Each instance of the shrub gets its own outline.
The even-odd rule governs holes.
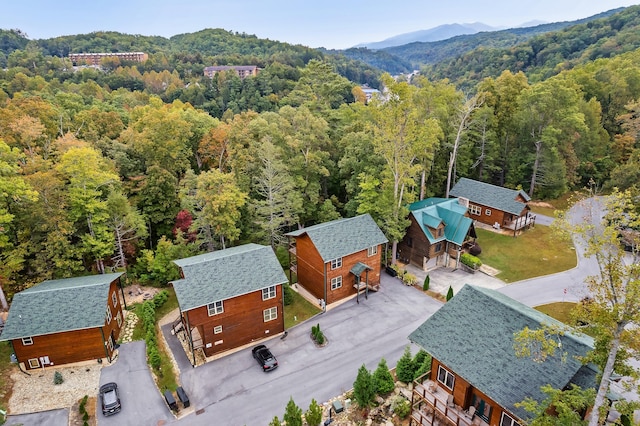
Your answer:
[[[282,424],[277,416],[274,416],[273,420],[270,422],[268,426],[282,426]]]
[[[358,372],[357,377],[353,385],[353,395],[355,400],[361,408],[366,408],[371,404],[375,396],[375,390],[371,373],[367,370],[365,365],[363,363]]]
[[[389,370],[385,359],[382,358],[372,376],[373,381],[375,389],[377,394],[382,395],[387,394],[393,391],[395,387],[394,379]]]
[[[429,371],[431,367],[431,356],[427,354],[420,364],[414,364],[418,367],[417,368],[414,374],[414,380],[423,375]]]
[[[88,422],[89,418],[89,416],[88,412],[85,411],[82,417],[82,418],[84,422]]]
[[[295,403],[291,396],[286,408],[286,410],[283,419],[287,426],[303,426],[302,417],[302,411]]]
[[[478,258],[475,256],[468,253],[463,253],[460,258],[461,263],[473,269],[477,269],[482,265],[482,261]]]
[[[62,374],[58,371],[55,371],[53,379],[54,384],[57,385],[62,384],[64,381]]]
[[[411,354],[409,345],[405,349],[404,353],[398,362],[396,368],[396,373],[397,379],[405,383],[409,383],[412,382],[414,374],[414,368]]]
[[[454,295],[452,287],[450,286],[447,293],[446,297],[446,301],[449,301]]]
[[[418,278],[414,275],[406,271],[405,272],[402,278],[404,283],[407,285],[413,285],[416,283],[417,279]]]
[[[283,285],[284,301],[284,305],[287,306],[293,304],[294,300],[293,291],[288,283]]]
[[[153,304],[156,309],[160,307],[168,300],[169,294],[166,290],[161,290],[153,299]]]
[[[305,413],[305,417],[306,423],[310,426],[317,426],[321,423],[323,411],[321,406],[317,402],[315,399],[312,399],[308,409]]]
[[[423,291],[425,291],[429,290],[430,278],[430,277],[431,276],[427,275],[424,280],[423,285]]]
[[[320,345],[324,344],[325,338],[324,334],[323,333],[320,329],[320,325],[318,323],[316,326],[312,326],[311,332],[313,340],[318,344]]]
[[[394,413],[398,415],[400,418],[404,419],[410,412],[410,404],[408,400],[402,396],[398,395],[393,401],[391,406]]]
[[[160,367],[161,363],[161,358],[158,349],[154,346],[149,349],[148,353],[149,363],[153,368],[157,370]]]

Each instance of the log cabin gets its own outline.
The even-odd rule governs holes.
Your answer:
[[[172,282],[178,301],[183,329],[186,330],[192,364],[196,364],[195,350],[202,350],[207,357],[237,348],[259,340],[284,332],[283,297],[283,284],[289,282],[271,247],[255,244],[247,244],[174,261],[179,266],[181,279]]]
[[[459,266],[460,256],[465,244],[471,244],[476,238],[473,220],[469,218],[467,208],[456,199],[429,198],[409,205],[410,215],[410,225],[405,235],[398,245],[397,256],[400,261],[406,264],[410,263],[421,268],[425,271],[438,265],[448,266],[450,258],[455,261],[455,267]]]
[[[471,218],[480,222],[498,229],[505,229],[518,230],[530,226],[535,218],[530,212],[530,208],[528,204],[531,199],[524,191],[511,189],[465,178],[461,178],[450,191],[450,196],[459,198],[462,204],[467,204]]]
[[[115,273],[45,281],[14,295],[7,320],[0,341],[10,341],[15,355],[22,368],[28,370],[89,360],[101,361],[104,357],[111,363],[124,320],[123,308],[124,298],[121,282],[122,273]]]
[[[297,283],[303,287],[317,299],[321,308],[354,295],[358,297],[363,292],[367,296],[369,290],[378,290],[380,283],[380,274],[382,262],[382,255],[387,239],[369,214],[349,218],[339,219],[300,229],[286,234],[290,239],[290,265],[292,276],[297,276]]]
[[[514,333],[526,328],[539,329],[543,324],[567,328],[562,323],[497,291],[466,284],[455,296],[409,335],[409,339],[431,355],[431,370],[415,381],[412,399],[411,424],[431,425],[440,420],[449,424],[517,426],[524,425],[530,415],[523,407],[515,405],[529,397],[541,403],[547,397],[541,390],[542,385],[550,385],[556,389],[565,389],[575,384],[583,388],[596,386],[597,367],[592,364],[584,364],[578,359],[593,349],[593,338],[578,332],[566,332],[553,337],[558,340],[558,349],[543,361],[530,357],[518,357],[514,348]]]

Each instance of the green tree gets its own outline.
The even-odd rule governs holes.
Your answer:
[[[563,391],[554,388],[548,385],[542,387],[541,390],[545,393],[546,397],[543,401],[539,402],[530,398],[526,398],[524,402],[516,403],[516,406],[521,407],[532,414],[532,418],[527,424],[531,426],[587,426],[587,421],[582,419],[582,415],[593,403],[595,395],[595,389],[589,388],[584,390],[573,383],[571,388]],[[548,408],[553,406],[553,411]]]
[[[372,119],[373,144],[375,153],[384,159],[385,169],[381,177],[379,188],[372,187],[374,191],[379,191],[383,193],[379,201],[380,206],[376,207],[370,202],[365,202],[371,195],[364,195],[358,213],[370,213],[376,219],[387,236],[392,242],[392,262],[395,263],[398,243],[402,238],[409,224],[407,204],[414,200],[414,195],[410,191],[414,184],[414,179],[419,176],[423,166],[419,160],[435,150],[438,139],[443,133],[435,119],[426,117],[425,113],[416,108],[416,96],[418,89],[405,82],[397,82],[388,75],[384,75],[382,81],[389,94],[382,100],[373,100],[370,104]],[[362,175],[361,183],[373,184],[372,177]]]
[[[405,383],[411,383],[414,377],[414,373],[415,369],[412,358],[410,347],[406,346],[403,354],[399,360],[396,367],[396,375],[397,379]]]
[[[291,396],[286,408],[285,413],[283,419],[287,426],[303,426],[302,414],[302,410],[295,403]]]
[[[446,299],[446,301],[452,300],[450,299],[454,297],[453,288],[450,286],[447,292]]]
[[[270,423],[269,422],[269,426],[281,426],[282,424],[277,416],[274,416],[274,417]]]
[[[387,394],[393,391],[395,387],[394,379],[390,372],[385,359],[382,358],[373,374],[372,379],[377,393],[381,395]]]
[[[356,379],[353,385],[353,394],[356,401],[360,407],[365,408],[371,404],[375,396],[376,391],[372,376],[364,364],[359,369]]]
[[[305,420],[308,426],[319,426],[322,420],[322,416],[323,412],[322,408],[315,399],[312,399],[308,409],[305,413]]]
[[[140,238],[146,237],[147,233],[146,224],[144,218],[136,210],[132,208],[126,197],[121,192],[113,191],[108,195],[107,202],[107,206],[109,213],[109,217],[107,223],[113,232],[115,240],[115,255],[112,259],[116,268],[122,268],[126,269],[127,265],[125,253],[125,245]]]

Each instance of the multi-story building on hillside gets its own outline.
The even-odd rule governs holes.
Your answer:
[[[121,60],[128,61],[143,62],[148,59],[148,54],[141,52],[112,52],[110,53],[70,53],[69,57],[74,65],[80,65],[84,64],[88,65],[99,66],[102,59],[107,58],[118,58]]]

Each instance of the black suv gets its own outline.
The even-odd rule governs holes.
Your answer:
[[[265,345],[260,345],[252,348],[252,353],[254,358],[263,369],[264,372],[270,371],[276,369],[278,365],[277,359]]]
[[[102,406],[102,411],[105,416],[109,416],[120,412],[121,408],[121,404],[118,391],[117,384],[113,382],[104,385],[100,387],[99,393]]]

